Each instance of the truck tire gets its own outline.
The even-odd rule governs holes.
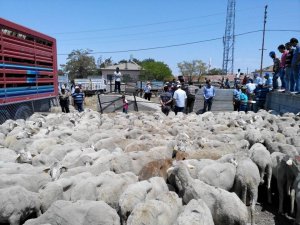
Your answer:
[[[24,120],[30,117],[33,113],[31,109],[28,105],[21,105],[17,108],[14,118],[15,120],[20,119],[24,119]]]
[[[6,120],[11,118],[9,112],[6,110],[0,110],[0,124],[4,123]]]

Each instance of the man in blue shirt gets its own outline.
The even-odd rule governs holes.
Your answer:
[[[296,92],[300,92],[300,48],[298,40],[295,38],[291,38],[290,40],[290,44],[294,47],[293,56],[291,65],[293,73],[293,75],[295,83],[295,90]]]
[[[77,109],[80,112],[84,111],[83,110],[84,94],[81,91],[79,87],[80,86],[75,86],[75,90],[73,94],[72,95],[74,103],[74,105]]]
[[[247,88],[244,85],[241,89],[242,93],[240,95],[240,111],[242,111],[247,112],[248,110],[248,97],[246,93]]]
[[[240,96],[241,92],[240,85],[236,85],[236,87],[233,92],[233,103],[234,111],[239,111],[240,105]]]
[[[209,80],[206,81],[206,86],[204,88],[203,92],[204,100],[204,104],[203,113],[205,113],[208,109],[208,111],[212,111],[211,110],[213,99],[215,95],[215,88],[211,85],[211,81]]]
[[[263,87],[262,83],[259,83],[257,87],[254,91],[255,95],[255,99],[256,103],[254,109],[255,107],[254,111],[256,112],[261,109],[264,109],[265,107],[265,103],[267,94],[269,91],[269,89],[264,87]]]
[[[272,79],[268,73],[267,72],[264,76],[265,78],[265,83],[262,85],[265,87],[270,89],[268,90],[272,90],[273,88],[273,83]]]

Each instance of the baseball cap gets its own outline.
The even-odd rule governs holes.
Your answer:
[[[61,89],[65,89],[66,88],[64,84],[63,86],[62,84]]]
[[[269,54],[270,57],[274,57],[275,56],[275,52],[273,51],[272,50]]]
[[[77,85],[76,84],[75,89],[79,89],[79,86]]]

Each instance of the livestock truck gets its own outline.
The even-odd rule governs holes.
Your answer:
[[[58,93],[57,66],[57,59],[56,40],[53,38],[41,33],[1,18],[0,19],[0,123],[2,123],[7,119],[25,119],[35,112],[42,111],[49,111],[51,105],[51,101],[57,97]]]
[[[107,83],[105,79],[101,78],[88,78],[86,79],[75,79],[74,82],[76,85],[80,85],[82,89],[86,96],[91,96],[97,93],[102,93],[106,92],[106,85]]]

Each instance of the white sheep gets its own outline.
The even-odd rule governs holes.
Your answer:
[[[248,217],[248,212],[246,207],[240,199],[233,193],[228,192],[222,189],[213,187],[197,179],[193,179],[190,175],[186,166],[182,163],[178,163],[175,167],[170,168],[169,171],[175,175],[176,183],[182,194],[183,202],[186,204],[193,199],[202,199],[206,203],[210,210],[215,224],[217,225],[221,225],[225,224],[230,225],[246,225]]]

